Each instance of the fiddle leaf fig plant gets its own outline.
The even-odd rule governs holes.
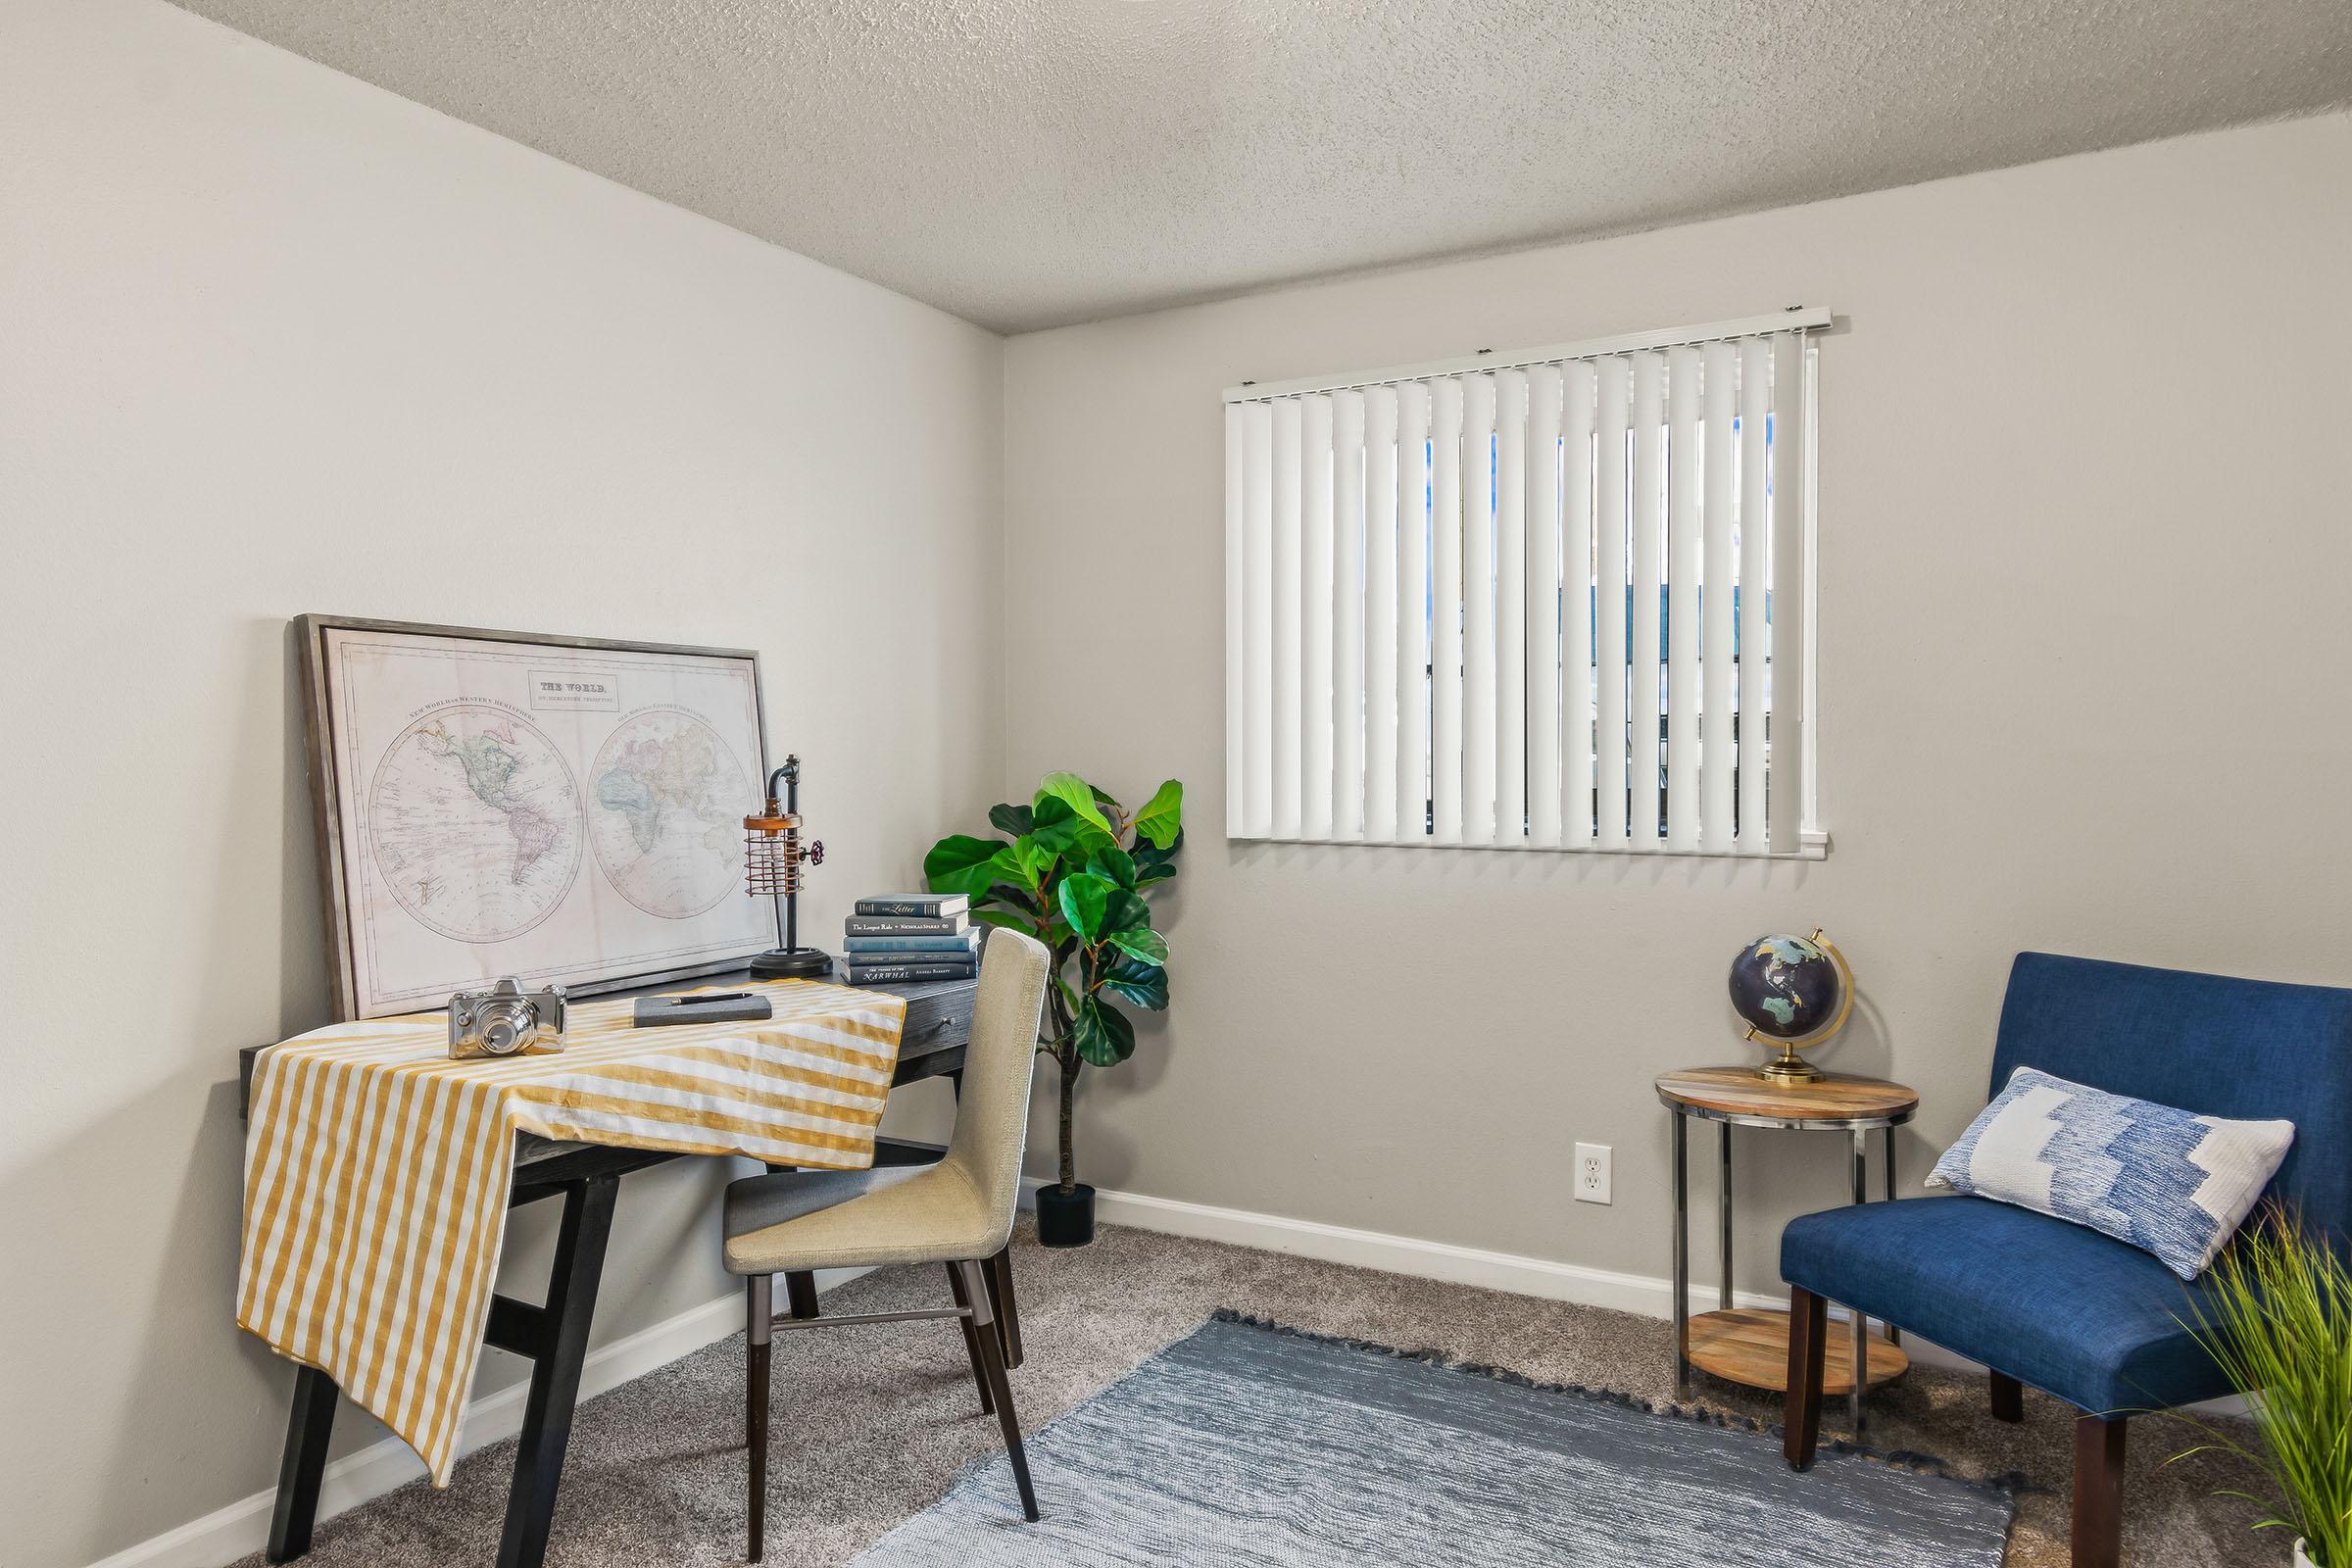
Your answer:
[[[1169,1004],[1169,945],[1155,925],[1146,891],[1174,877],[1182,840],[1182,784],[1164,781],[1143,808],[1131,813],[1113,797],[1070,772],[1046,773],[1028,805],[1001,804],[989,810],[989,822],[1003,838],[953,834],[938,840],[923,864],[930,890],[968,895],[974,921],[1020,930],[1040,940],[1053,954],[1048,1007],[1037,1049],[1059,1065],[1059,1190],[1074,1192],[1073,1096],[1083,1066],[1111,1067],[1135,1052],[1135,1027],[1123,1007],[1164,1010]]]

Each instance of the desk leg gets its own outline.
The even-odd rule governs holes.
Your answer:
[[[1672,1317],[1675,1339],[1675,1383],[1677,1398],[1687,1398],[1690,1391],[1689,1331],[1689,1223],[1688,1116],[1679,1111],[1673,1112],[1674,1170],[1674,1224],[1672,1276]]]
[[[567,1188],[546,1305],[551,1334],[534,1363],[497,1562],[499,1568],[538,1568],[546,1549],[618,1185],[618,1177],[608,1174]]]
[[[333,1379],[318,1369],[306,1366],[298,1369],[267,1553],[269,1563],[282,1563],[307,1553],[311,1546],[324,1463],[339,1394]]]
[[[1864,1431],[1863,1401],[1868,1380],[1868,1318],[1859,1308],[1848,1303],[1851,1349],[1851,1387],[1849,1395],[1849,1414],[1853,1440],[1859,1443]],[[1867,1129],[1855,1129],[1852,1134],[1852,1200],[1858,1204],[1867,1200]]]

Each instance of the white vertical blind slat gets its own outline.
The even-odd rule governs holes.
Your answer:
[[[1244,565],[1246,692],[1245,697],[1245,836],[1263,838],[1272,832],[1273,767],[1273,419],[1271,405],[1250,405],[1244,411],[1245,525],[1248,537]]]
[[[1396,837],[1398,711],[1397,648],[1400,619],[1398,613],[1398,501],[1397,394],[1394,386],[1369,388],[1365,393],[1365,567],[1366,650],[1364,837],[1378,841]]]
[[[1599,361],[1594,522],[1596,541],[1596,785],[1598,796],[1596,842],[1602,849],[1623,849],[1629,846],[1628,688],[1630,674],[1629,581],[1629,523],[1630,480],[1627,453],[1630,418],[1631,365],[1625,358],[1612,356]]]
[[[1285,840],[1298,837],[1301,828],[1303,631],[1301,623],[1302,549],[1302,404],[1298,398],[1284,398],[1273,404],[1273,804],[1271,835]]]
[[[1397,792],[1397,837],[1404,842],[1422,842],[1428,839],[1433,711],[1431,687],[1430,525],[1432,394],[1426,383],[1410,383],[1399,390],[1400,511],[1398,642],[1399,715]]]
[[[1654,853],[1660,845],[1660,683],[1664,454],[1664,357],[1653,350],[1632,356],[1634,451],[1630,574],[1632,585],[1632,642],[1629,847]]]
[[[1686,347],[1669,350],[1667,371],[1669,494],[1666,718],[1667,781],[1667,849],[1678,851],[1695,850],[1698,840],[1698,585],[1703,566],[1703,544],[1699,506],[1700,460],[1698,431],[1699,357],[1697,350]]]
[[[1243,431],[1246,413],[1244,406],[1230,403],[1224,409],[1225,471],[1226,756],[1227,836],[1233,838],[1246,837],[1246,603],[1245,596],[1246,517],[1246,467]]]
[[[1739,624],[1736,644],[1739,680],[1738,813],[1736,846],[1741,853],[1762,854],[1766,849],[1766,685],[1769,637],[1766,627],[1766,580],[1768,573],[1767,424],[1769,413],[1770,350],[1766,340],[1751,338],[1740,343],[1740,463]]]
[[[1364,547],[1363,481],[1365,407],[1361,390],[1334,393],[1334,514],[1335,523],[1333,653],[1334,796],[1332,837],[1343,842],[1363,837],[1365,798],[1364,662]]]
[[[1572,364],[1565,368],[1562,472],[1563,673],[1562,678],[1563,843],[1570,848],[1588,848],[1595,842],[1595,651],[1596,645],[1594,570],[1595,433],[1597,371],[1592,364]]]
[[[1528,372],[1528,416],[1524,441],[1524,528],[1526,542],[1524,630],[1527,793],[1530,842],[1539,847],[1558,847],[1562,841],[1560,744],[1561,647],[1560,642],[1560,433],[1564,394],[1563,375],[1559,367],[1542,367]]]
[[[1332,396],[1319,394],[1302,398],[1302,471],[1300,624],[1302,662],[1300,710],[1300,821],[1298,837],[1326,842],[1332,834],[1334,787],[1334,409]]]
[[[1462,440],[1466,390],[1459,378],[1446,377],[1433,383],[1431,528],[1433,570],[1433,626],[1431,781],[1433,838],[1448,845],[1462,842],[1463,803],[1463,572]]]
[[[1770,759],[1767,807],[1768,848],[1775,854],[1794,853],[1799,847],[1802,800],[1804,663],[1803,482],[1803,377],[1804,338],[1798,333],[1778,333],[1771,340],[1772,371],[1771,406],[1772,620]]]
[[[1462,612],[1463,659],[1462,842],[1483,845],[1494,843],[1496,830],[1497,662],[1495,600],[1496,568],[1496,493],[1494,456],[1497,409],[1497,384],[1494,376],[1475,375],[1464,378],[1464,429],[1461,443],[1463,568]]]
[[[1728,851],[1733,847],[1735,758],[1733,726],[1738,691],[1734,662],[1734,585],[1737,573],[1734,527],[1734,499],[1737,493],[1739,451],[1733,427],[1737,397],[1737,350],[1730,342],[1706,345],[1702,370],[1704,561],[1702,598],[1702,673],[1700,740],[1700,846],[1708,851]]]
[[[1494,455],[1495,655],[1494,842],[1522,844],[1526,836],[1526,690],[1527,608],[1525,591],[1528,377],[1521,369],[1498,372]]]

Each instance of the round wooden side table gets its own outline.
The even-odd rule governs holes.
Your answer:
[[[1694,1067],[1658,1076],[1657,1094],[1674,1118],[1673,1312],[1677,1352],[1677,1396],[1688,1396],[1691,1367],[1756,1389],[1786,1391],[1788,1322],[1786,1310],[1737,1309],[1734,1302],[1732,1144],[1734,1127],[1801,1131],[1837,1131],[1850,1134],[1852,1201],[1865,1202],[1869,1133],[1884,1132],[1882,1160],[1885,1197],[1891,1200],[1895,1187],[1894,1129],[1911,1119],[1918,1105],[1917,1092],[1896,1083],[1830,1072],[1811,1082],[1788,1084],[1770,1082],[1749,1067]],[[1719,1309],[1692,1317],[1690,1312],[1689,1129],[1693,1118],[1716,1123],[1719,1129]],[[1901,1376],[1910,1366],[1894,1327],[1873,1331],[1857,1312],[1842,1345],[1834,1337],[1827,1348],[1824,1393],[1847,1395],[1854,1435],[1862,1434],[1862,1392]]]

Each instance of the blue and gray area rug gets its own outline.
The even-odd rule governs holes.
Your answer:
[[[940,1502],[898,1527],[855,1560],[858,1568],[1158,1568],[1206,1563],[1274,1568],[1356,1564],[1661,1568],[1812,1568],[1825,1563],[1889,1568],[1998,1568],[2013,1508],[1999,1490],[1827,1447],[1806,1475],[1789,1472],[1773,1437],[1642,1409],[1602,1394],[1539,1388],[1506,1377],[1220,1314],[1041,1431],[1027,1446],[1045,1519],[1022,1524],[1006,1461],[1001,1456],[966,1471]]]

